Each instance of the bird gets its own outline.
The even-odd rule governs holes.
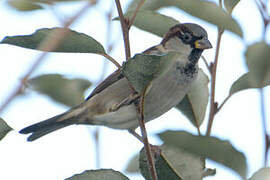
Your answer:
[[[142,52],[142,54],[155,55],[163,55],[172,52],[177,52],[180,54],[176,61],[170,65],[169,70],[161,75],[154,78],[150,83],[144,97],[144,121],[148,122],[162,115],[180,103],[189,90],[192,83],[197,78],[198,72],[198,61],[203,51],[212,47],[205,29],[199,25],[194,23],[180,23],[170,28],[159,44],[148,49]],[[70,125],[97,125],[106,126],[111,128],[128,130],[131,132],[136,129],[139,125],[136,103],[138,103],[139,96],[130,85],[129,81],[124,75],[120,68],[110,75],[94,89],[84,102],[76,106],[61,114],[22,129],[19,133],[24,134],[31,134],[26,140],[33,141],[47,134]]]

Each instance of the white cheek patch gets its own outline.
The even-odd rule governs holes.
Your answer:
[[[171,51],[176,51],[183,54],[184,55],[185,55],[189,56],[192,50],[192,47],[188,44],[184,44],[181,39],[177,38],[179,37],[176,37],[172,38],[166,42],[165,47],[168,52]]]

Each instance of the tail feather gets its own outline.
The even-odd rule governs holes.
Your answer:
[[[38,123],[27,127],[18,132],[24,134],[32,133],[28,138],[27,140],[29,141],[33,141],[47,134],[64,127],[74,124],[75,123],[74,119],[75,120],[74,116],[72,117],[70,117],[60,121],[57,121],[62,117],[67,115],[67,113],[65,113],[56,116],[44,121]]]

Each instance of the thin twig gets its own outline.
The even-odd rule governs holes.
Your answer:
[[[129,30],[130,28],[133,24],[135,20],[137,14],[139,10],[143,5],[145,2],[145,0],[141,0],[137,6],[132,17],[129,22],[128,27]]]
[[[268,151],[270,147],[269,140],[268,142],[267,127],[266,129],[267,125],[266,120],[265,105],[264,96],[264,92],[263,88],[260,88],[259,90],[260,96],[261,112],[262,120],[263,132],[265,140],[265,149],[264,160],[264,164],[265,168],[267,166],[268,152]]]
[[[155,165],[151,151],[151,149],[150,145],[148,141],[147,134],[144,121],[144,96],[146,89],[146,87],[140,97],[140,101],[138,106],[137,109],[138,109],[139,123],[141,130],[142,135],[145,149],[148,161],[149,167],[150,172],[153,180],[157,180],[157,175],[155,167]],[[123,36],[125,48],[126,58],[127,61],[130,57],[130,50],[129,33],[129,29],[132,24],[134,21],[137,13],[139,9],[143,4],[143,2],[142,2],[138,5],[137,9],[134,14],[130,23],[129,20],[125,19],[119,0],[115,0],[120,21],[122,29]],[[129,85],[134,91],[134,88],[130,82]]]
[[[218,107],[218,103],[215,100],[215,95],[216,77],[217,68],[219,53],[221,41],[221,38],[224,31],[224,29],[218,28],[217,43],[215,55],[214,63],[211,64],[209,68],[211,76],[211,86],[210,103],[210,110],[208,122],[206,134],[206,136],[210,136],[213,123],[215,115],[217,112]],[[222,10],[223,7],[222,0],[219,0],[219,6]]]
[[[117,68],[121,68],[121,65],[113,58],[109,55],[105,53],[100,53],[98,54],[103,56],[112,62]]]
[[[266,120],[265,105],[264,90],[265,89],[261,88],[259,90],[260,95],[261,111],[262,122],[265,145],[264,160],[264,164],[265,168],[267,166],[268,156],[268,152],[270,148],[270,143],[269,136],[267,132],[267,125]],[[258,2],[255,0],[256,5],[260,12],[262,20],[263,20],[264,24],[264,26],[262,36],[262,41],[266,41],[266,31],[270,21],[270,18],[268,14],[267,7],[264,3],[263,1],[259,0]]]
[[[211,69],[205,57],[203,56],[200,57],[203,59],[203,60],[205,64],[205,65],[207,68],[210,74],[211,74]]]
[[[52,31],[46,38],[39,46],[38,49],[43,50],[48,52],[43,52],[36,60],[34,63],[25,74],[17,88],[11,93],[1,106],[0,109],[0,113],[5,109],[10,102],[22,92],[25,83],[30,76],[37,68],[43,61],[47,55],[49,51],[52,51],[58,47],[60,43],[69,32],[67,29],[61,29],[61,31],[57,30],[58,31]],[[64,28],[68,28],[71,24],[83,14],[92,4],[93,3],[89,2],[75,15],[72,18],[68,19],[64,25]]]
[[[129,30],[128,25],[124,17],[121,5],[119,1],[120,0],[115,0],[117,8],[117,9],[119,16],[122,29],[122,31],[124,42],[125,48],[126,60],[130,58],[131,54],[130,50],[129,35]]]
[[[213,65],[211,69],[211,89],[210,106],[210,111],[208,123],[206,135],[210,137],[212,125],[213,123],[214,117],[217,111],[217,103],[215,101],[215,92],[216,78],[217,66],[219,54],[220,47],[222,34],[223,34],[224,30],[219,29],[218,32],[217,41],[217,45],[215,55],[215,59]]]
[[[141,130],[142,138],[143,138],[144,146],[148,162],[149,168],[149,170],[151,174],[153,180],[158,180],[157,178],[157,174],[155,166],[155,162],[152,154],[151,147],[148,140],[147,133],[145,126],[144,117],[144,101],[145,93],[147,88],[145,88],[142,93],[140,97],[140,101],[138,107],[137,106],[138,110],[139,124]]]
[[[228,101],[231,96],[232,95],[230,95],[226,97],[222,103],[221,103],[217,109],[216,113],[217,113],[223,108],[224,104]]]

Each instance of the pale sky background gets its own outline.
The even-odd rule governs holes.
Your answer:
[[[19,130],[27,126],[54,116],[68,109],[65,106],[55,103],[46,96],[31,92],[14,100],[10,105],[0,116],[14,129],[0,143],[0,170],[1,168],[0,179],[56,180],[63,179],[90,169],[95,169],[95,148],[92,133],[95,127],[87,126],[70,126],[32,142],[26,142],[27,136],[19,134]],[[249,176],[263,166],[263,145],[259,95],[258,90],[247,90],[238,93],[231,98],[216,117],[213,126],[212,135],[231,142],[235,147],[246,155],[248,164],[248,172]],[[232,33],[227,32],[223,35],[217,78],[217,101],[221,102],[227,96],[232,83],[247,71],[243,57],[246,44],[250,44],[260,40],[262,29],[262,22],[253,0],[242,0],[234,11],[233,16],[237,19],[244,31],[244,41]],[[35,72],[32,76],[47,73],[59,73],[64,74],[68,77],[80,77],[88,79],[93,82],[97,82],[102,71],[103,57],[91,54],[74,54],[52,53]],[[114,130],[101,126],[101,167],[114,169],[123,172],[130,158],[136,154],[143,147],[140,142],[125,131]],[[0,1],[0,17],[1,23],[0,40],[6,36],[30,34],[40,28],[61,26],[51,10],[47,10],[24,13],[15,11],[6,5],[4,1]],[[0,65],[0,81],[2,86],[0,90],[0,105],[17,85],[22,77],[40,53],[36,51],[7,45],[0,45],[1,60]],[[71,27],[75,31],[86,33],[105,45],[106,41],[106,23],[104,13],[99,12],[110,9],[111,1],[103,0],[96,7],[89,9],[87,13]],[[167,130],[185,130],[196,134],[196,130],[179,111],[173,109],[161,117],[146,124],[151,144],[159,144],[163,143],[153,134]],[[162,40],[158,37],[132,27],[130,35],[132,54],[138,53],[149,47],[157,44]],[[172,7],[159,11],[163,14],[170,16],[182,22],[191,22],[201,24],[208,32],[210,40],[214,46],[216,42],[216,27],[189,15]],[[220,165],[208,161],[207,167],[217,168],[217,176],[204,178],[208,180],[234,180],[241,179],[237,174]],[[116,60],[124,60],[124,52],[122,38],[119,29],[119,22],[112,22],[113,26],[111,37],[114,41],[120,38],[112,55]],[[69,17],[82,7],[84,3],[68,3],[70,4],[57,6],[56,11],[61,19]],[[204,52],[205,57],[211,62],[214,56],[214,48]],[[265,90],[266,103],[269,107],[269,88]],[[126,174],[129,178],[138,180],[143,178],[136,175]],[[202,132],[205,132],[207,121],[202,124]],[[111,73],[115,68],[111,64],[107,74]],[[124,8],[126,3],[130,1],[122,1]],[[204,65],[201,60],[200,66],[205,69]],[[86,94],[90,94],[90,89]]]

